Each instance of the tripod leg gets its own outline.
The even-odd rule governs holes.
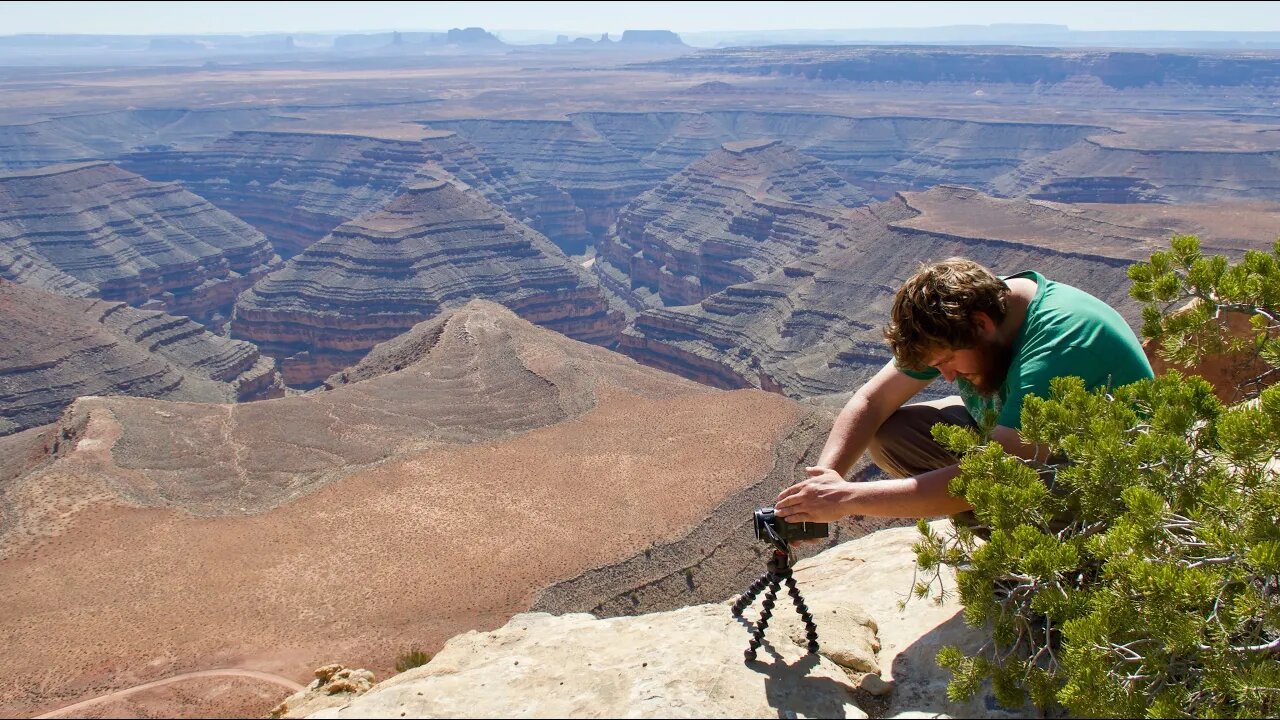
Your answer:
[[[771,616],[779,588],[779,578],[771,572],[768,578],[768,590],[763,601],[761,613],[753,631],[749,646],[744,655],[748,661],[754,661],[756,657],[756,650],[762,645],[765,631]]]
[[[766,573],[753,582],[746,592],[736,600],[732,608],[732,614],[736,617],[740,617],[745,608],[751,605],[757,596],[769,583],[770,579],[769,574]]]
[[[785,578],[788,592],[792,599],[796,610],[799,614],[806,628],[807,649],[810,654],[817,653],[819,648],[817,630],[813,618],[800,594],[798,587],[794,578],[788,573]]]

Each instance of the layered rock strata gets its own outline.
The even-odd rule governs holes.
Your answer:
[[[847,392],[864,382],[890,358],[879,334],[887,319],[893,292],[921,263],[957,255],[969,257],[1004,275],[1033,268],[1049,278],[1082,288],[1114,306],[1136,328],[1139,306],[1128,295],[1127,266],[1166,246],[1169,235],[1187,229],[1196,213],[1182,217],[1139,206],[1088,208],[1037,201],[996,199],[965,188],[946,187],[919,194],[905,194],[865,209],[847,211],[821,248],[769,275],[730,287],[691,306],[650,310],[639,314],[624,333],[619,348],[641,361],[721,388],[758,387],[801,398]],[[1207,235],[1206,244],[1219,248],[1265,247],[1260,231],[1251,238],[1229,231]],[[1251,213],[1280,219],[1273,211],[1254,209]],[[1263,228],[1268,224],[1255,218],[1248,223]],[[1202,208],[1202,221],[1216,216]]]
[[[593,279],[542,236],[474,193],[462,190],[445,181],[427,181],[411,186],[382,210],[342,226],[245,292],[237,303],[231,334],[254,342],[280,359],[287,383],[306,387],[353,363],[378,343],[392,338],[444,309],[477,297],[501,302],[525,318],[578,339],[607,345],[615,343],[622,317],[610,311]]]
[[[594,236],[601,237],[615,221],[618,210],[638,195],[656,185],[670,174],[666,169],[648,166],[638,158],[619,149],[591,129],[569,121],[471,119],[430,121],[430,127],[456,130],[490,154],[503,158],[533,177],[547,180],[568,193],[576,205],[584,211],[587,230]]]
[[[257,131],[236,132],[199,151],[134,153],[121,161],[129,168],[152,179],[181,181],[188,188],[260,229],[283,257],[292,257],[340,224],[383,206],[405,184],[442,170],[467,184],[557,242],[569,252],[580,252],[587,238],[584,215],[563,191],[519,172],[509,164],[450,133],[436,133],[422,139],[398,139],[331,132]]]
[[[216,336],[189,319],[100,300],[71,298],[0,280],[0,435],[54,422],[69,403],[84,395],[122,395],[202,402],[236,402],[282,395],[283,386],[272,359],[261,355],[253,345]]]
[[[831,232],[833,213],[812,206],[842,207],[866,204],[871,198],[851,186],[817,160],[773,139],[728,143],[637,198],[620,213],[615,229],[599,244],[593,269],[605,285],[635,308],[696,303],[721,289],[762,276],[794,259],[811,254]]]
[[[0,175],[0,277],[63,293],[95,296],[208,320],[224,315],[238,294],[280,262],[264,236],[246,224],[175,184],[151,182],[103,161],[51,167]]]
[[[261,668],[305,684],[313,668],[333,659],[386,676],[410,644],[432,653],[449,637],[468,630],[492,630],[531,605],[540,589],[679,541],[739,492],[776,492],[813,460],[831,417],[768,392],[719,392],[537,327],[495,304],[476,301],[375,354],[356,381],[325,392],[236,405],[174,403],[138,398],[80,398],[57,425],[0,439],[0,596],[6,609],[0,623],[11,656],[0,672],[0,713],[33,716],[97,695],[214,665]],[[683,563],[748,580],[762,571],[752,541],[726,537],[689,549]],[[718,602],[721,585],[683,585],[688,602]],[[711,552],[720,543],[735,553]],[[738,514],[722,522],[737,528]]]

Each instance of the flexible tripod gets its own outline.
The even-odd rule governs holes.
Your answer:
[[[797,611],[805,625],[808,653],[815,654],[819,649],[816,625],[799,591],[792,573],[789,543],[779,538],[772,528],[767,528],[775,549],[767,563],[767,572],[756,580],[734,604],[732,608],[733,615],[740,618],[744,610],[752,604],[759,593],[767,588],[760,615],[754,626],[748,648],[744,654],[747,661],[756,661],[756,651],[763,643],[764,635],[781,585],[784,581]]]

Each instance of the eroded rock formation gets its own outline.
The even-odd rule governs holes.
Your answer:
[[[216,321],[228,311],[237,294],[280,262],[260,232],[173,183],[154,183],[103,161],[51,167],[0,175],[0,277],[62,293],[100,298]]]
[[[394,337],[443,310],[476,297],[499,301],[527,319],[578,339],[609,345],[615,343],[622,317],[610,312],[593,278],[540,235],[477,195],[440,179],[415,184],[383,209],[342,226],[245,292],[237,302],[231,334],[252,341],[279,359],[289,385],[312,386],[333,373],[356,362],[374,345]]]
[[[843,207],[866,204],[871,198],[847,183],[818,160],[798,152],[777,140],[727,142],[722,148],[697,161],[629,204],[620,214],[614,230],[600,242],[593,268],[604,284],[635,308],[695,303],[724,288],[762,276],[792,260],[812,253],[832,230],[833,213],[809,206]]]
[[[0,435],[54,422],[71,402],[81,395],[122,395],[204,402],[233,402],[279,396],[284,390],[273,359],[262,356],[252,344],[213,335],[190,319],[130,307],[122,303],[66,297],[0,280]]]
[[[741,494],[743,506],[775,494],[813,460],[831,417],[770,393],[716,391],[532,325],[496,304],[477,301],[450,315],[440,329],[428,325],[399,357],[410,364],[325,392],[236,405],[177,403],[126,397],[79,399],[57,425],[0,438],[0,590],[6,610],[0,622],[11,655],[0,673],[0,713],[30,716],[106,692],[209,666],[210,658],[235,657],[237,666],[260,667],[300,680],[332,658],[386,676],[409,644],[433,653],[447,638],[467,630],[496,628],[531,605],[542,588],[676,544],[686,554],[649,571],[678,578],[684,604],[721,600],[721,584],[685,584],[679,568],[716,566],[735,588],[761,572],[753,544],[739,541],[740,513],[718,520],[726,535],[685,547],[677,543]],[[105,682],[103,665],[119,668]],[[636,574],[631,588],[653,578]]]

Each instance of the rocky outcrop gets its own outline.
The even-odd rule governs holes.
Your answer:
[[[637,158],[620,150],[590,129],[570,121],[468,119],[468,120],[430,120],[429,127],[455,130],[490,154],[504,159],[531,176],[547,180],[568,193],[585,214],[586,229],[594,236],[601,237],[615,220],[618,210],[642,192],[655,186],[669,174],[663,169],[646,165]]]
[[[809,254],[832,232],[836,213],[811,206],[841,207],[867,204],[869,197],[852,187],[819,161],[773,139],[728,143],[637,198],[620,213],[615,229],[599,243],[593,269],[607,286],[635,308],[693,304],[724,288],[762,276],[790,261]]]
[[[271,711],[270,717],[275,718],[288,716],[303,717],[324,709],[346,705],[354,698],[370,690],[374,683],[374,674],[367,670],[347,668],[337,663],[318,668],[315,672],[315,679],[303,689],[285,699]]]
[[[155,183],[104,162],[51,167],[0,175],[0,277],[63,293],[94,296],[217,322],[226,313],[237,294],[280,262],[263,236],[244,223],[175,184]]]
[[[199,151],[134,153],[123,160],[125,166],[152,179],[177,181],[261,230],[284,258],[292,257],[342,223],[376,209],[390,200],[405,183],[444,170],[557,242],[569,252],[580,252],[587,235],[583,214],[563,191],[519,172],[509,164],[450,133],[426,133],[422,139],[402,139],[331,132],[237,132]]]
[[[56,425],[0,439],[0,584],[7,600],[0,624],[10,655],[0,671],[0,713],[32,716],[107,692],[209,667],[209,658],[244,658],[231,662],[300,680],[327,659],[387,676],[410,645],[433,654],[447,638],[469,630],[493,630],[533,605],[543,588],[582,577],[599,579],[599,590],[577,588],[573,607],[587,609],[618,591],[595,571],[620,565],[634,587],[671,575],[681,605],[723,600],[723,585],[700,580],[719,576],[737,588],[762,571],[753,543],[741,541],[742,507],[777,492],[813,461],[831,417],[770,393],[716,391],[532,325],[497,304],[475,301],[391,354],[409,365],[383,368],[333,390],[230,406],[121,397],[81,397]],[[681,541],[704,526],[722,528],[723,535],[682,545]],[[648,551],[662,562],[650,568],[631,565]],[[679,568],[698,567],[691,588]],[[47,683],[29,681],[39,672],[49,672]],[[118,669],[104,680],[105,664]]]
[[[122,303],[66,297],[0,280],[0,435],[54,422],[71,402],[83,395],[122,395],[202,402],[235,402],[279,396],[284,390],[273,359],[262,356],[252,344],[215,336],[188,319],[130,307]]]
[[[838,221],[841,230],[811,254],[757,280],[732,286],[691,306],[649,310],[638,315],[624,333],[620,349],[645,363],[720,387],[760,387],[799,398],[846,392],[856,388],[890,359],[880,334],[889,314],[893,292],[921,263],[962,254],[1006,275],[1031,268],[1052,279],[1080,287],[1114,306],[1135,327],[1139,320],[1138,304],[1128,297],[1127,265],[1166,245],[1168,236],[1186,226],[1190,219],[1135,206],[1087,209],[1029,200],[1001,200],[964,188],[944,187],[922,194],[903,194],[890,201],[851,211]],[[1242,237],[1230,230],[1207,238],[1210,245],[1240,247]]]
[[[806,655],[804,629],[785,600],[777,606],[757,662],[744,662],[743,654],[757,610],[748,610],[744,621],[733,618],[727,602],[624,618],[597,619],[589,615],[521,614],[493,632],[471,632],[452,638],[429,663],[383,681],[365,693],[324,709],[300,708],[284,717],[435,717],[527,715],[537,717],[869,717],[951,717],[1006,718],[1025,716],[1026,708],[1004,709],[983,691],[972,701],[958,703],[947,700],[948,674],[933,659],[941,645],[956,645],[974,654],[984,641],[983,633],[964,625],[955,599],[939,604],[915,599],[902,608],[915,579],[911,545],[919,534],[913,527],[879,532],[838,546],[797,565],[795,577],[818,626],[820,654]],[[942,581],[954,589],[954,574],[945,572]]]
[[[610,313],[590,274],[574,264],[542,236],[477,195],[439,179],[414,185],[383,209],[342,226],[245,292],[238,301],[231,334],[252,341],[279,358],[287,383],[306,387],[357,361],[373,346],[396,336],[445,309],[478,297],[501,302],[525,318],[578,339],[609,345],[616,342],[621,316]]]

